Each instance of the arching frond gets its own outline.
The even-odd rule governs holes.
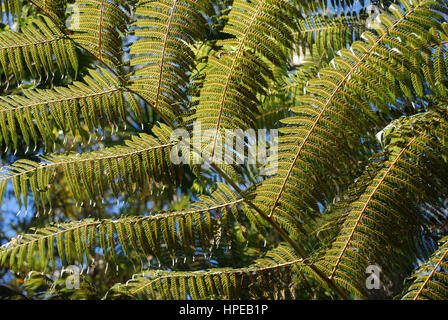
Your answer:
[[[141,111],[131,93],[123,91],[118,81],[106,70],[100,69],[101,73],[96,71],[90,70],[88,75],[83,78],[81,82],[76,82],[66,87],[56,87],[52,89],[45,89],[23,90],[23,96],[16,95],[0,97],[0,140],[8,146],[11,140],[15,150],[17,147],[19,132],[28,146],[31,139],[36,147],[39,135],[48,144],[52,136],[52,130],[55,125],[65,131],[77,132],[85,124],[89,130],[108,127],[117,127],[120,120],[126,123],[127,102],[139,119]]]
[[[195,55],[189,44],[205,38],[206,31],[204,14],[210,14],[212,9],[208,1],[178,0],[148,1],[142,0],[137,3],[136,14],[138,18],[133,24],[134,28],[133,33],[139,39],[132,43],[130,50],[131,57],[130,64],[138,69],[129,75],[131,82],[129,88],[144,98],[159,113],[174,123],[181,122],[180,116],[185,110],[188,101],[187,92],[190,80],[189,75],[194,67]]]
[[[287,52],[291,45],[291,28],[287,23],[295,10],[285,1],[258,0],[249,2],[244,0],[238,0],[234,2],[228,18],[228,22],[222,32],[231,34],[234,38],[218,41],[217,45],[222,47],[222,51],[217,52],[209,58],[209,65],[206,71],[206,76],[200,94],[196,112],[192,119],[200,121],[203,129],[209,131],[205,140],[210,141],[210,158],[214,157],[220,137],[224,135],[226,129],[244,129],[252,127],[257,113],[258,94],[264,94],[267,86],[266,77],[269,77],[271,71],[263,58],[268,60],[280,66],[284,65],[287,59]]]
[[[150,256],[167,265],[166,256],[170,258],[169,264],[196,256],[199,247],[206,253],[212,253],[214,249],[231,243],[228,235],[232,228],[232,221],[241,220],[243,201],[235,196],[225,185],[221,185],[211,196],[204,196],[198,201],[191,204],[191,209],[182,211],[174,212],[153,213],[147,216],[139,217],[123,217],[116,219],[96,220],[92,219],[56,224],[49,227],[37,229],[33,232],[13,239],[0,249],[0,260],[1,266],[7,264],[12,270],[44,270],[50,267],[56,268],[55,258],[59,257],[61,265],[69,265],[75,263],[90,263],[98,247],[102,249],[103,255],[112,265],[120,251],[124,253],[129,259],[146,263],[151,263]]]
[[[413,276],[414,281],[406,291],[402,298],[405,300],[444,300],[448,299],[448,243],[447,238],[441,241],[440,248],[420,267],[418,269]]]
[[[0,32],[0,63],[5,73],[13,73],[18,81],[22,81],[24,78],[25,71],[29,71],[33,78],[38,79],[38,83],[43,78],[52,78],[57,70],[63,75],[71,72],[75,74],[78,72],[78,62],[74,44],[60,31],[50,19],[46,17],[33,20],[29,25],[22,28],[20,32],[8,31]]]
[[[122,39],[123,35],[127,29],[130,17],[130,9],[128,3],[122,0],[76,0],[74,4],[79,11],[74,18],[75,19],[71,25],[71,30],[73,34],[69,36],[79,45],[93,55],[96,59],[112,68],[121,70],[122,64],[121,58],[123,53],[123,46]]]
[[[429,36],[427,30],[434,25],[434,19],[441,18],[436,9],[432,10],[432,2],[422,1],[414,4],[404,1],[405,12],[397,6],[393,6],[389,14],[380,16],[383,22],[376,35],[370,32],[363,33],[364,41],[356,41],[349,50],[341,50],[341,56],[334,59],[332,66],[321,69],[317,78],[310,80],[305,89],[305,94],[298,97],[299,105],[291,110],[298,115],[282,121],[290,126],[280,130],[285,134],[280,137],[278,174],[262,183],[256,190],[256,201],[258,206],[273,217],[293,221],[298,218],[305,224],[319,210],[317,205],[334,186],[339,170],[348,164],[354,153],[352,148],[359,144],[359,133],[371,131],[373,122],[377,121],[372,115],[371,106],[381,110],[387,110],[390,103],[394,103],[398,94],[402,96],[411,81],[409,77],[413,69],[410,59],[422,61],[425,54],[424,47]],[[358,132],[355,139],[351,139],[351,132]],[[408,49],[404,43],[421,50]],[[416,36],[414,29],[421,33]]]
[[[447,150],[444,144],[447,126],[446,119],[441,123],[437,114],[427,113],[404,120],[394,128],[396,132],[388,137],[392,143],[388,147],[390,153],[383,162],[377,163],[378,167],[370,183],[365,186],[359,197],[351,202],[349,212],[343,220],[342,227],[332,246],[318,262],[319,266],[328,273],[331,278],[357,296],[364,296],[365,278],[365,270],[370,265],[379,265],[386,275],[397,271],[400,263],[407,263],[413,254],[419,259],[419,251],[412,243],[412,237],[421,226],[424,215],[419,212],[419,206],[426,201],[433,202],[443,194],[448,172],[441,155],[446,154]],[[441,181],[435,181],[430,177],[436,173]],[[423,164],[431,163],[432,167]]]
[[[42,157],[44,161],[39,163],[24,159],[19,160],[7,167],[3,168],[0,174],[0,185],[4,185],[8,179],[12,181],[15,195],[21,207],[23,197],[23,205],[27,205],[28,188],[30,187],[34,197],[36,206],[46,209],[49,202],[49,188],[56,170],[62,170],[75,199],[79,201],[96,201],[104,196],[105,189],[111,187],[116,197],[123,191],[133,194],[137,189],[153,183],[172,183],[178,181],[178,167],[171,162],[171,151],[177,142],[170,140],[171,129],[164,125],[153,127],[154,136],[146,134],[135,136],[130,140],[125,141],[125,145],[112,147],[84,154],[74,153],[65,155],[61,154]]]
[[[35,299],[82,298],[180,299],[272,299],[385,298],[426,299],[447,298],[448,170],[448,1],[442,0],[71,0],[0,0],[0,121],[0,158],[8,164],[0,169],[0,205],[5,195],[9,198],[0,207],[0,281],[15,285],[13,291],[0,286],[0,296]],[[82,268],[80,290],[70,292],[59,269],[69,265]],[[368,272],[375,265],[381,269],[379,290],[368,290]],[[5,244],[4,224],[8,232],[19,234]],[[10,219],[9,214],[25,211],[25,217]]]
[[[136,275],[125,284],[118,284],[111,289],[105,298],[124,297],[139,299],[177,299],[185,300],[189,298],[196,300],[201,299],[273,299],[290,299],[295,297],[294,287],[289,285],[294,272],[300,269],[303,261],[299,258],[287,260],[283,259],[285,255],[289,257],[291,253],[289,248],[282,245],[267,254],[267,256],[257,261],[249,267],[236,269],[226,268],[217,268],[204,271],[178,272],[148,270]],[[239,289],[242,288],[249,288],[248,292]]]

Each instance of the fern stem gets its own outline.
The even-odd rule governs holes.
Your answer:
[[[440,42],[431,44],[426,46],[426,48],[431,48],[440,46],[447,45],[448,43],[448,41],[442,41]]]

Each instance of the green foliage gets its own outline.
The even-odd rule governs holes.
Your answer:
[[[188,74],[195,67],[195,53],[190,44],[203,40],[206,30],[206,21],[203,14],[211,14],[212,9],[209,2],[193,1],[139,1],[135,14],[137,18],[133,25],[133,34],[140,39],[132,43],[130,50],[131,57],[130,64],[137,68],[129,76],[131,80],[129,88],[142,96],[156,110],[166,119],[175,123],[182,122],[181,116],[188,104],[188,92],[190,81]]]
[[[424,51],[410,50],[401,44],[409,40],[410,44],[430,38],[422,34],[418,39],[407,28],[424,30],[432,26],[436,14],[424,9],[431,2],[420,2],[416,8],[408,8],[406,12],[394,6],[389,15],[382,15],[383,22],[377,36],[369,31],[363,33],[364,41],[357,41],[348,49],[340,50],[340,56],[333,59],[329,66],[321,69],[317,77],[309,81],[302,94],[297,97],[299,105],[291,109],[297,115],[281,121],[288,126],[280,130],[284,135],[280,138],[279,157],[279,169],[277,175],[264,181],[255,192],[257,205],[270,215],[289,225],[300,224],[299,219],[306,223],[317,211],[317,202],[322,201],[332,186],[327,184],[337,180],[345,163],[339,160],[350,158],[356,148],[360,151],[359,138],[367,134],[378,121],[372,112],[371,105],[383,110],[395,101],[398,92],[402,90],[406,93],[411,79],[409,79],[413,59],[423,62]],[[406,54],[389,49],[391,45],[406,48]],[[387,54],[389,59],[377,58]],[[414,16],[420,17],[415,21],[411,21]],[[377,77],[384,73],[389,77]]]
[[[0,33],[0,154],[6,165],[0,169],[1,217],[20,211],[9,227],[18,235],[0,246],[0,268],[8,282],[0,287],[1,297],[45,299],[329,299],[374,298],[447,299],[447,271],[448,117],[447,80],[448,2],[444,0],[373,1],[384,10],[374,19],[367,14],[368,1],[206,0],[74,0],[33,0],[23,7],[19,1],[1,1],[6,14]],[[266,176],[259,174],[269,164],[232,165],[216,162],[221,145],[233,154],[237,151],[223,138],[227,130],[279,129],[278,170]],[[71,291],[63,286],[62,268],[72,265],[83,269],[81,290]],[[204,132],[200,144],[180,145],[177,128],[192,134],[197,120]],[[373,265],[381,267],[381,289],[374,293],[366,288],[366,268]],[[190,160],[204,152],[203,163],[174,164],[171,157],[180,152]]]
[[[147,270],[135,276],[125,284],[118,284],[107,294],[107,298],[127,297],[132,298],[168,299],[185,300],[190,297],[194,299],[214,299],[218,298],[231,299],[243,298],[248,299],[268,299],[295,298],[295,288],[289,286],[293,276],[292,270],[300,274],[303,260],[297,258],[289,247],[281,245],[268,253],[265,257],[256,261],[250,267],[237,269],[223,268],[192,272],[170,272]],[[242,288],[248,288],[248,292],[239,289]]]
[[[315,54],[317,55],[328,54],[332,51],[337,51],[340,49],[345,48],[347,44],[351,44],[355,38],[359,38],[362,32],[367,30],[365,15],[362,15],[362,18],[357,17],[355,13],[349,13],[336,17],[332,17],[324,15],[307,16],[305,19],[299,21],[300,27],[297,36],[298,40],[297,41],[303,51],[309,50],[311,55]]]
[[[90,0],[77,0],[74,4],[79,11],[79,18],[75,16],[71,30],[73,33],[69,37],[100,61],[114,68],[121,68],[122,44],[123,33],[126,31],[127,23],[129,19],[130,9],[127,2],[120,0],[116,1],[104,0],[100,1]]]
[[[100,73],[89,69],[89,75],[83,77],[82,81],[74,82],[66,87],[56,87],[49,89],[24,90],[22,95],[13,95],[0,97],[0,126],[4,143],[9,146],[12,140],[13,149],[17,149],[18,138],[17,127],[27,145],[31,144],[31,140],[37,147],[38,135],[44,139],[46,146],[50,144],[53,128],[57,127],[75,133],[84,130],[84,125],[89,130],[110,127],[118,127],[118,123],[126,121],[126,101],[130,104],[133,111],[137,116],[141,116],[141,111],[135,99],[131,93],[123,91],[116,79],[106,70],[102,69]],[[50,116],[53,121],[49,122]]]
[[[257,95],[265,93],[268,86],[267,81],[272,75],[269,64],[284,65],[287,60],[286,48],[291,46],[292,30],[289,24],[291,16],[295,13],[294,8],[287,1],[256,1],[248,2],[239,0],[234,2],[234,9],[230,11],[223,32],[232,36],[217,42],[218,50],[209,56],[206,74],[200,93],[198,104],[195,108],[196,113],[190,118],[201,122],[202,130],[209,130],[207,136],[203,138],[206,147],[210,144],[209,150],[210,158],[214,158],[217,147],[222,141],[226,129],[240,128],[244,130],[253,127],[257,109],[258,99]]]
[[[66,74],[71,71],[75,76],[78,71],[78,63],[74,44],[66,38],[64,34],[59,30],[49,18],[45,17],[39,19],[35,19],[32,23],[22,28],[21,32],[7,31],[1,33],[0,40],[0,62],[5,74],[13,73],[19,82],[24,80],[24,76],[25,70],[29,71],[35,79],[45,75],[46,79],[54,77],[56,68],[62,74]]]
[[[2,185],[8,180],[12,180],[15,194],[21,207],[23,197],[23,205],[27,206],[28,187],[30,187],[36,201],[35,206],[40,206],[36,200],[40,200],[43,209],[45,208],[49,199],[49,189],[57,169],[61,169],[74,198],[80,201],[94,201],[104,196],[106,186],[111,187],[116,197],[122,191],[135,192],[138,187],[143,188],[149,184],[169,181],[174,182],[179,177],[170,159],[171,150],[176,143],[170,141],[170,128],[163,125],[153,128],[154,136],[143,134],[133,136],[131,140],[127,140],[125,146],[117,146],[87,153],[58,154],[46,156],[40,163],[22,159],[3,169],[0,173],[0,181]]]
[[[365,296],[364,282],[358,283],[356,279],[362,279],[365,271],[358,266],[376,264],[384,266],[384,274],[393,278],[396,266],[421,257],[417,244],[413,244],[409,236],[413,233],[417,233],[423,219],[431,219],[430,209],[421,210],[418,205],[424,202],[436,204],[438,195],[447,190],[434,190],[439,184],[434,185],[432,175],[437,175],[442,181],[440,185],[446,185],[447,173],[442,171],[444,164],[440,162],[440,153],[447,153],[445,145],[447,122],[434,121],[437,115],[427,113],[400,121],[400,126],[395,128],[395,132],[387,137],[391,142],[387,146],[387,154],[376,157],[372,163],[373,169],[370,173],[370,181],[365,185],[356,186],[360,192],[356,199],[347,204],[349,210],[344,219],[338,235],[331,246],[319,260],[318,265],[339,283],[360,296]],[[387,256],[388,261],[384,260],[384,250],[391,251]],[[431,163],[431,166],[421,165]]]

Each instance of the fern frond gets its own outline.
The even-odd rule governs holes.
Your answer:
[[[204,39],[206,31],[206,21],[203,14],[209,14],[212,9],[209,2],[188,0],[171,0],[155,1],[139,0],[135,14],[139,17],[133,24],[135,36],[139,37],[137,41],[133,42],[130,49],[131,59],[131,66],[136,66],[137,70],[128,76],[131,82],[129,88],[141,96],[158,112],[175,123],[181,122],[180,116],[184,112],[188,102],[187,91],[189,87],[189,73],[193,70],[195,59],[195,52],[191,49],[190,44]]]
[[[443,133],[447,127],[446,122],[440,124],[437,114],[427,113],[401,121],[401,127],[395,127],[400,134],[390,135],[391,143],[388,147],[390,153],[380,165],[376,173],[359,197],[350,203],[350,211],[344,219],[342,227],[332,246],[316,264],[327,272],[330,278],[334,278],[336,282],[345,287],[355,295],[364,296],[365,269],[370,265],[379,265],[385,274],[390,274],[399,264],[410,260],[411,255],[418,257],[419,251],[412,245],[408,244],[413,241],[408,236],[412,230],[417,230],[422,223],[423,215],[419,213],[419,205],[423,202],[437,199],[444,191],[444,182],[448,176],[441,155],[446,153],[446,147],[442,139],[432,136],[438,131]],[[441,180],[439,184],[429,178],[436,173]]]
[[[299,31],[297,34],[298,44],[304,54],[308,48],[312,56],[315,49],[316,54],[322,54],[324,51],[328,52],[340,50],[351,44],[357,39],[358,39],[362,32],[366,31],[366,22],[365,15],[359,16],[355,13],[345,13],[339,16],[317,15],[307,15],[304,19],[299,21],[300,26]]]
[[[300,62],[300,67],[293,73],[286,76],[282,75],[280,78],[276,79],[276,87],[272,90],[270,95],[263,97],[258,109],[259,109],[259,113],[256,117],[256,128],[263,128],[267,129],[272,128],[278,128],[284,126],[281,122],[282,119],[292,116],[291,110],[296,104],[296,97],[303,92],[309,80],[313,79],[317,74],[320,69],[320,63],[322,62],[312,57]]]
[[[0,139],[7,147],[11,140],[16,150],[20,131],[22,137],[29,147],[31,138],[37,148],[38,137],[43,138],[47,146],[52,137],[53,126],[75,133],[82,129],[85,124],[89,130],[108,127],[117,127],[120,121],[126,123],[127,110],[126,105],[128,103],[139,120],[142,113],[132,94],[123,90],[116,78],[103,68],[97,71],[89,70],[89,75],[85,76],[81,82],[75,82],[66,87],[56,87],[52,89],[45,89],[23,90],[23,96],[16,95],[0,97]]]
[[[434,28],[430,31],[434,38],[435,43],[428,45],[431,48],[432,54],[426,58],[425,64],[422,69],[426,81],[429,88],[439,96],[445,98],[447,97],[448,80],[446,75],[447,65],[447,48],[446,46],[448,42],[447,25],[445,22],[442,26],[443,32]],[[418,95],[423,96],[426,92],[425,87],[420,83],[416,83],[415,87],[418,89]]]
[[[101,248],[104,256],[109,263],[114,264],[117,256],[120,252],[125,254],[129,259],[147,263],[150,256],[167,265],[196,255],[198,248],[211,253],[220,246],[229,245],[231,239],[227,236],[232,228],[232,221],[237,220],[241,222],[241,211],[244,206],[243,200],[237,197],[224,185],[220,185],[219,189],[213,192],[211,196],[202,196],[200,200],[191,204],[191,209],[175,212],[154,213],[148,216],[138,217],[123,217],[112,220],[99,220],[87,219],[79,221],[57,224],[48,227],[36,229],[34,233],[26,234],[12,240],[0,249],[0,260],[1,266],[7,264],[12,270],[43,270],[50,266],[56,268],[55,257],[59,257],[61,265],[69,265],[75,262],[82,263],[86,260],[88,264],[95,253],[95,248]],[[170,259],[169,264],[166,258],[167,254]],[[216,199],[223,200],[219,203]]]
[[[235,37],[217,42],[223,49],[209,58],[209,65],[206,71],[206,75],[192,120],[200,121],[202,126],[210,134],[204,138],[210,146],[210,159],[214,158],[220,136],[224,135],[226,129],[244,129],[254,127],[254,122],[257,111],[258,100],[257,95],[265,93],[267,86],[266,77],[271,76],[271,71],[264,59],[268,59],[272,63],[283,67],[287,59],[287,52],[291,47],[291,28],[287,23],[293,15],[294,9],[287,1],[258,0],[249,2],[244,0],[238,0],[234,2],[228,18],[228,22],[222,31]]]
[[[248,267],[239,269],[223,268],[210,269],[205,271],[194,271],[190,272],[153,270],[149,270],[135,275],[125,284],[117,284],[107,293],[106,298],[127,297],[137,299],[168,299],[185,300],[190,298],[194,300],[203,299],[286,299],[294,299],[296,293],[290,282],[293,278],[293,273],[301,268],[303,260],[298,258],[290,259],[291,251],[288,247],[281,245],[266,256]],[[242,288],[249,288],[248,292],[239,289]]]
[[[53,77],[57,69],[63,75],[72,72],[76,75],[78,71],[78,62],[74,44],[60,31],[48,17],[43,17],[38,19],[34,19],[30,24],[22,28],[21,32],[7,31],[0,32],[0,63],[5,73],[13,73],[18,81],[22,81],[25,75],[25,71],[29,71],[34,79],[40,79],[44,76],[48,77]]]
[[[320,10],[332,9],[337,10],[344,10],[353,11],[355,5],[359,3],[357,0],[334,0],[330,1],[320,0],[313,1],[299,0],[297,3],[303,6],[303,8],[306,13],[313,13]]]
[[[64,23],[66,7],[68,1],[66,0],[50,0],[52,1],[44,0],[30,0],[30,3],[40,9],[45,15],[49,17],[54,21],[59,23],[62,24]]]
[[[406,2],[406,12],[397,6],[392,7],[390,15],[382,15],[383,25],[377,36],[368,31],[363,34],[364,41],[356,41],[349,50],[341,50],[341,56],[334,59],[332,66],[321,69],[317,78],[310,80],[305,89],[305,94],[297,98],[300,104],[291,110],[298,115],[282,121],[291,126],[280,130],[285,134],[280,137],[278,174],[262,183],[256,191],[256,204],[272,217],[290,216],[301,219],[305,224],[319,210],[317,204],[326,196],[323,190],[328,193],[335,185],[322,185],[331,175],[337,180],[338,172],[353,155],[351,148],[360,142],[351,138],[351,132],[365,132],[371,129],[377,118],[372,116],[372,105],[381,110],[387,110],[390,103],[395,103],[397,95],[403,95],[402,89],[410,82],[409,75],[414,70],[410,65],[409,59],[414,58],[421,62],[425,53],[423,48],[428,38],[421,35],[417,37],[407,29],[417,29],[424,35],[435,23],[433,19],[438,16],[436,12],[432,14],[432,2],[420,1],[414,5]],[[406,49],[406,43],[414,47],[418,41],[422,50]],[[404,53],[395,50],[395,46]]]
[[[17,161],[11,165],[2,169],[0,173],[0,184],[3,185],[8,180],[12,180],[15,195],[20,206],[22,205],[21,197],[26,208],[27,202],[28,188],[30,187],[35,199],[36,206],[45,209],[49,203],[49,192],[56,170],[62,170],[64,176],[76,201],[89,201],[93,202],[104,197],[105,189],[109,186],[116,196],[125,191],[132,195],[138,188],[144,188],[147,184],[160,183],[172,183],[179,180],[179,169],[171,161],[171,151],[178,142],[170,140],[171,129],[164,125],[153,127],[154,136],[146,134],[134,135],[131,140],[125,141],[125,145],[117,146],[82,154],[76,153],[72,154],[43,156],[44,161],[39,163],[23,159]]]
[[[404,300],[448,300],[448,294],[448,239],[441,240],[440,248],[420,267],[418,269],[413,276],[414,281],[406,291],[402,298]]]
[[[123,47],[122,38],[127,29],[129,20],[130,10],[128,3],[122,0],[76,0],[74,4],[79,10],[79,20],[72,24],[71,29],[74,33],[69,37],[100,61],[108,66],[117,70],[121,70],[122,64],[121,58],[123,53]]]

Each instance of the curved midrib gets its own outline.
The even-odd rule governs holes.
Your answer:
[[[100,12],[98,29],[99,39],[98,38],[99,42],[98,45],[99,59],[102,60],[102,32],[103,14],[104,4],[104,0],[102,0],[100,4],[99,10]]]
[[[370,203],[385,180],[389,175],[397,163],[401,158],[408,148],[417,140],[418,136],[416,136],[405,146],[390,165],[380,180],[372,191],[364,205],[355,223],[352,228],[352,230],[342,250],[339,255],[335,265],[329,278],[332,279],[334,276],[339,266],[343,256],[352,240],[354,235],[361,220],[370,204]]]
[[[272,207],[269,216],[272,217],[276,207],[285,188],[288,180],[294,167],[298,160],[304,147],[307,143],[312,133],[313,133],[324,114],[330,105],[333,99],[346,82],[350,81],[353,72],[359,68],[390,32],[392,30],[411,14],[413,13],[415,9],[420,6],[417,6],[407,13],[400,19],[386,32],[379,38],[376,42],[351,69],[344,78],[333,91],[313,124],[308,133],[302,142],[296,155],[284,179],[283,183]]]
[[[165,60],[167,46],[169,33],[170,32],[172,20],[174,15],[174,11],[177,4],[178,0],[174,0],[171,10],[168,22],[167,28],[164,39],[163,48],[161,56],[161,60],[160,64],[159,75],[157,90],[154,104],[154,108],[157,110],[158,108],[159,100],[161,89],[163,71]]]
[[[155,215],[151,216],[143,217],[132,222],[136,223],[148,220],[161,220],[168,217],[181,217],[187,215],[189,215],[206,212],[223,208],[238,204],[238,203],[243,202],[243,198],[238,200],[212,207],[209,207],[202,209],[186,211],[176,213],[160,215],[160,216]],[[28,246],[32,243],[36,242],[63,234],[75,230],[85,227],[94,226],[98,226],[102,224],[113,224],[118,222],[122,222],[123,220],[111,220],[107,221],[100,221],[88,222],[81,225],[77,225],[70,228],[64,229],[57,232],[22,243],[16,244],[18,245],[10,249],[6,248],[5,251],[7,252],[13,250],[18,247]]]
[[[46,44],[57,41],[62,40],[64,40],[64,38],[60,36],[56,35],[55,36],[54,38],[38,41],[32,42],[25,44],[20,44],[8,46],[0,46],[0,50],[16,49],[29,47],[41,45]]]
[[[413,300],[417,300],[430,280],[434,275],[436,271],[439,267],[442,262],[448,255],[448,248],[445,252],[434,267],[431,272],[428,276],[425,281],[420,288]]]
[[[5,107],[8,109],[0,109],[0,112],[0,113],[8,111],[13,111],[21,109],[34,107],[37,106],[48,105],[56,103],[61,103],[67,101],[78,100],[85,99],[116,92],[120,91],[120,89],[114,88],[115,89],[106,90],[85,95],[81,95],[73,97],[52,100],[29,104],[20,105],[16,107],[2,106],[0,104],[0,108]],[[0,101],[2,101],[6,102],[7,101],[1,99],[1,97],[0,96]]]
[[[204,275],[208,275],[208,276],[212,275],[233,274],[245,274],[253,272],[259,272],[272,270],[287,267],[298,263],[302,263],[304,259],[298,259],[284,263],[278,264],[272,266],[260,267],[249,267],[245,269],[241,270],[231,270],[211,272],[206,273],[200,270],[197,274],[199,276]],[[187,276],[184,274],[179,274],[177,275],[167,275],[159,277],[152,279],[147,283],[139,287],[133,291],[131,291],[131,294],[135,294],[140,291],[150,286],[155,282],[159,281],[163,279],[172,278],[184,278]],[[194,276],[196,274],[190,273]]]
[[[112,155],[108,156],[80,159],[76,159],[67,161],[51,162],[46,164],[42,166],[35,167],[28,170],[10,174],[9,176],[0,177],[0,182],[5,180],[9,180],[15,177],[25,175],[38,169],[39,168],[45,168],[56,167],[74,163],[80,163],[92,161],[100,161],[110,159],[114,159],[126,157],[141,153],[148,151],[161,149],[176,145],[173,143],[169,144],[159,145],[158,146],[150,147],[134,151],[116,155]],[[8,172],[0,172],[0,174],[8,174]]]
[[[255,20],[259,13],[264,1],[260,1],[257,7],[256,11],[252,17],[252,18],[246,29],[246,31],[238,49],[233,60],[232,65],[227,76],[223,92],[220,103],[220,109],[216,126],[214,140],[210,155],[210,159],[212,162],[214,155],[215,151],[221,123],[224,105],[227,97],[227,91],[229,87],[232,76],[238,59],[244,47],[246,39]]]

